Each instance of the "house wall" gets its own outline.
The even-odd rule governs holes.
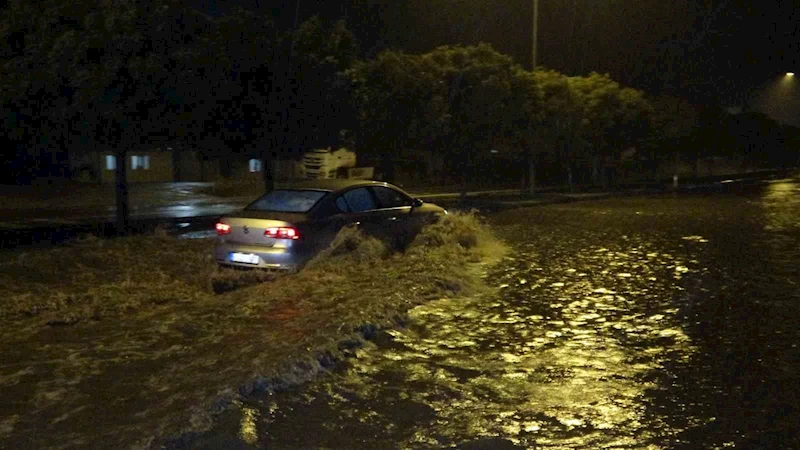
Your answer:
[[[202,159],[201,177],[199,181],[203,181],[210,182],[217,181],[220,177],[220,164],[219,160]]]
[[[70,152],[69,163],[69,170],[74,181],[78,181],[86,183],[96,183],[100,180],[103,167],[101,163],[102,155],[98,152],[78,149]]]
[[[200,152],[190,150],[176,151],[140,151],[130,152],[127,156],[127,175],[129,183],[146,182],[171,182],[176,181],[195,182],[199,181],[208,182],[215,182],[221,177],[222,161],[217,158],[205,158]],[[106,160],[107,156],[113,156],[113,152],[90,152],[79,161],[75,162],[76,167],[80,165],[89,168],[95,181],[99,181],[103,183],[113,183],[115,179],[115,170],[107,168]],[[250,172],[250,158],[240,156],[226,162],[230,166],[231,180],[263,179],[262,171]],[[277,161],[276,176],[277,181],[285,181],[302,178],[302,162],[291,159]],[[149,168],[133,169],[131,156],[149,156]]]
[[[143,182],[168,182],[173,181],[173,167],[172,154],[169,152],[159,152],[147,151],[141,152],[135,151],[129,153],[126,157],[127,166],[126,170],[128,182],[134,183]],[[100,171],[102,183],[114,183],[116,170],[107,168],[106,162],[106,158],[114,153],[106,152],[102,153]],[[149,168],[143,168],[133,169],[132,156],[149,156]]]
[[[289,159],[275,161],[276,167],[273,168],[275,175],[277,181],[286,181],[301,178],[301,162]],[[246,159],[238,159],[231,162],[231,178],[234,180],[245,180],[253,178],[259,180],[263,178],[263,171],[250,172],[250,158]]]
[[[173,181],[205,181],[204,176],[205,166],[207,161],[201,161],[201,156],[198,151],[175,150],[173,153],[173,160],[175,176]]]
[[[115,179],[115,170],[108,168],[106,164],[106,158],[109,156],[115,156],[110,153],[101,153],[99,164],[99,168],[100,180],[103,183],[113,183]]]
[[[231,175],[231,180],[245,180],[249,178],[259,179],[263,177],[262,172],[250,172],[249,167],[249,159],[237,159],[230,161]]]

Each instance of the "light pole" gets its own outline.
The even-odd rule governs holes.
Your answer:
[[[532,71],[535,71],[537,66],[537,57],[538,35],[538,14],[539,0],[533,0],[532,37]]]
[[[537,53],[538,31],[538,12],[539,0],[533,0],[532,33],[532,67],[531,71],[535,72],[537,65]],[[528,188],[530,196],[535,194],[536,180],[536,165],[535,160],[536,156],[535,145],[532,141],[530,145],[528,157],[528,173],[529,183]]]

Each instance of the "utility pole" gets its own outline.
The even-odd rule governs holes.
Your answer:
[[[534,195],[536,187],[536,147],[537,143],[534,138],[534,141],[529,143],[528,166],[528,191],[530,195]],[[533,0],[532,34],[532,72],[535,72],[537,65],[538,30],[539,0]],[[531,130],[531,135],[535,134],[535,130]]]
[[[532,70],[535,71],[537,66],[537,57],[538,35],[538,30],[539,0],[533,0],[533,11],[532,38]]]

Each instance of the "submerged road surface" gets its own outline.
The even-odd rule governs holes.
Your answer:
[[[335,371],[291,391],[253,396],[222,415],[211,431],[182,440],[178,448],[552,448],[565,449],[582,448],[800,448],[800,184],[790,180],[778,180],[752,192],[710,196],[694,195],[630,198],[513,210],[489,218],[494,231],[514,249],[502,263],[486,269],[485,279],[494,292],[473,298],[432,302],[412,311],[408,328],[384,333]]]

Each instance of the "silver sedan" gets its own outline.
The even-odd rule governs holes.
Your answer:
[[[237,214],[222,217],[216,225],[217,237],[213,255],[219,264],[230,266],[295,271],[318,252],[330,244],[339,230],[346,225],[356,225],[366,233],[384,239],[400,249],[406,245],[425,224],[433,222],[446,212],[443,208],[412,197],[397,187],[384,182],[361,180],[335,179],[300,182],[274,190],[257,199]]]

